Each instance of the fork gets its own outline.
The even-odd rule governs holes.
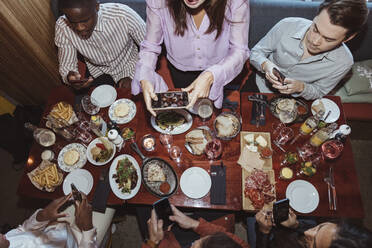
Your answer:
[[[325,177],[324,180],[325,183],[327,183],[328,191],[329,206],[329,210],[334,210],[334,207],[332,203],[331,192],[331,181],[329,177]]]

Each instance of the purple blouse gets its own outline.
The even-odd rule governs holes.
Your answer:
[[[158,56],[161,51],[161,44],[164,42],[167,52],[167,59],[178,69],[182,71],[208,71],[213,74],[214,80],[210,90],[209,98],[214,101],[217,108],[221,108],[223,97],[223,86],[232,81],[241,71],[245,62],[249,56],[248,39],[249,25],[249,0],[228,0],[225,13],[225,19],[220,36],[215,41],[216,30],[208,34],[204,34],[210,24],[208,16],[205,15],[199,28],[197,28],[191,15],[187,14],[187,29],[182,37],[174,34],[175,26],[173,19],[166,5],[166,0],[146,0],[147,4],[147,14],[146,33],[145,40],[142,42],[134,78],[132,82],[132,93],[136,95],[141,91],[140,80],[147,80],[154,84],[154,92],[164,92],[168,90],[166,83],[160,75],[155,72],[156,65]]]

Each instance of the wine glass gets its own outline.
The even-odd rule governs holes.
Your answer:
[[[338,140],[329,140],[322,144],[321,149],[323,157],[327,159],[332,160],[337,158],[340,156],[343,149],[343,143]]]
[[[298,152],[298,153],[302,159],[303,160],[305,161],[310,157],[316,153],[317,153],[318,149],[318,147],[311,144],[311,142],[307,141],[301,146],[297,148]]]
[[[273,136],[276,136],[281,129],[285,127],[286,127],[285,123],[278,121],[276,121],[272,123]]]
[[[217,139],[214,139],[210,141],[206,144],[205,151],[205,153],[208,159],[211,160],[215,160],[219,158],[221,156],[222,152],[222,145],[221,141]]]
[[[161,144],[165,146],[168,151],[169,151],[173,142],[173,136],[169,133],[163,133],[159,135],[159,137]]]
[[[181,158],[182,152],[181,148],[178,146],[172,146],[169,150],[169,154],[172,159],[178,164],[181,162]]]

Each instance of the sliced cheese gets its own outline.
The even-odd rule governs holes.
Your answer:
[[[244,140],[249,144],[254,143],[254,134],[248,134],[244,136]]]
[[[249,151],[255,152],[259,151],[258,150],[257,146],[253,145],[246,145]]]
[[[267,141],[264,139],[266,138],[264,138],[260,135],[256,138],[256,142],[262,147],[266,147],[267,145]]]

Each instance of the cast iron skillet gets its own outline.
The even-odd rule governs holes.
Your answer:
[[[176,191],[178,186],[178,179],[176,174],[174,170],[170,164],[164,160],[160,158],[149,158],[143,155],[138,146],[134,141],[130,145],[133,150],[141,157],[142,161],[142,165],[141,169],[142,179],[146,189],[151,193],[156,196],[161,198],[166,197],[173,195]],[[167,193],[163,193],[160,189],[160,185],[164,182],[154,182],[148,180],[148,167],[153,164],[157,164],[161,167],[166,178],[166,182],[170,185],[170,189]]]

